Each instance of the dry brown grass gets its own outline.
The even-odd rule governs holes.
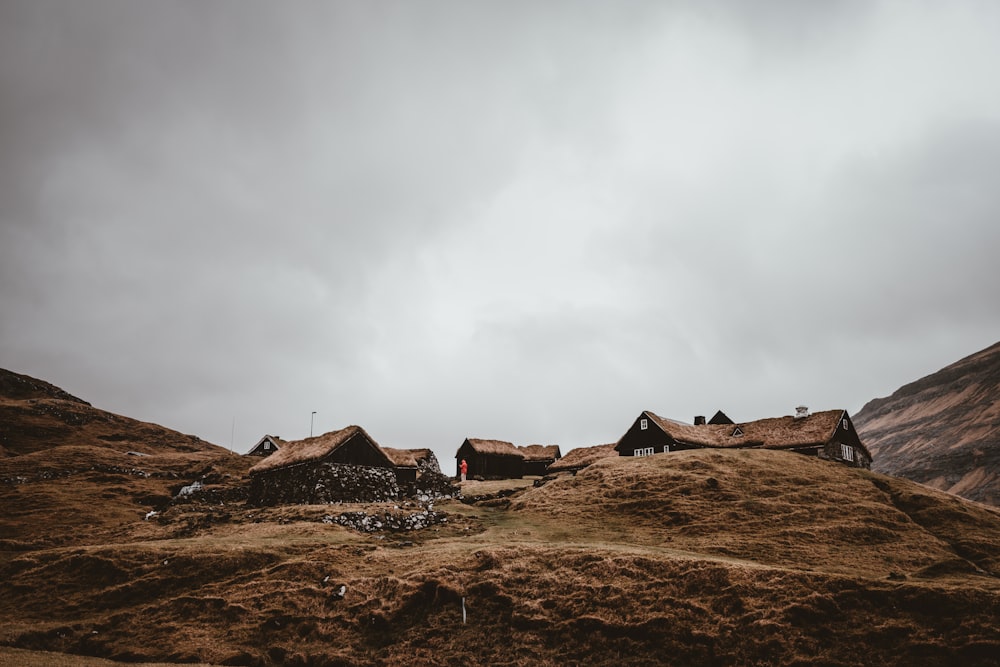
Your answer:
[[[0,667],[120,667],[123,663],[99,658],[80,656],[70,656],[63,654],[44,651],[32,651],[7,647],[0,647]],[[145,663],[130,663],[130,667],[175,667],[176,663]],[[186,663],[186,667],[214,667],[205,663]]]
[[[628,543],[666,546],[692,552],[730,557],[769,565],[819,570],[850,575],[884,577],[892,573],[913,575],[948,562],[972,574],[981,569],[997,577],[1000,573],[995,557],[969,549],[957,554],[954,544],[964,538],[1000,552],[1000,513],[986,507],[962,502],[949,495],[925,496],[942,516],[919,523],[892,499],[901,493],[898,480],[799,455],[781,452],[692,450],[636,459],[617,457],[603,460],[572,477],[559,478],[541,488],[529,490],[512,502],[514,511],[550,517],[560,525],[606,532],[610,526]],[[968,516],[975,525],[959,537],[949,532]],[[930,489],[914,486],[916,494],[934,494]]]
[[[521,490],[532,486],[539,477],[525,477],[518,479],[480,480],[468,480],[459,484],[459,485],[464,496],[474,496],[493,495],[504,492]]]

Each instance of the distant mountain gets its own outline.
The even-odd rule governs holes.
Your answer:
[[[921,379],[904,386],[888,397],[871,400],[854,417],[854,422],[863,440],[873,454],[873,470],[894,476],[903,477],[974,500],[1000,506],[1000,342]]]

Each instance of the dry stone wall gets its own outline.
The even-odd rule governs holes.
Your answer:
[[[320,504],[340,502],[383,502],[396,499],[400,492],[394,469],[349,465],[325,462],[293,466],[251,475],[248,504],[260,506],[270,506],[282,504]]]

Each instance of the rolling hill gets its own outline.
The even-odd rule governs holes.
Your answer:
[[[921,379],[901,387],[890,396],[869,401],[853,418],[863,440],[874,456],[873,469],[886,474],[903,477],[977,501],[1000,506],[1000,342]]]
[[[164,507],[180,487],[195,480],[212,482],[227,478],[241,478],[249,464],[225,449],[170,429],[104,411],[42,380],[0,369],[0,504],[0,544],[17,545],[24,536],[24,526],[34,527],[27,536],[34,544],[59,544],[81,539],[91,531],[108,531],[131,523],[152,509]]]
[[[0,501],[4,510],[0,547],[0,665],[53,664],[109,667],[106,661],[246,665],[770,665],[995,665],[1000,643],[1000,511],[906,480],[787,452],[752,450],[692,450],[639,458],[605,457],[579,472],[545,479],[465,483],[461,499],[357,505],[246,506],[247,463],[220,448],[162,433],[163,449],[137,436],[153,426],[125,420],[116,440],[94,419],[63,432],[66,441],[22,448],[23,454],[0,459]],[[175,490],[197,478],[208,481],[204,491],[180,497]],[[4,401],[74,401],[69,397],[9,396]],[[419,529],[408,530],[392,517],[424,516]],[[102,469],[71,468],[86,460],[100,460]],[[69,473],[31,474],[33,469]]]

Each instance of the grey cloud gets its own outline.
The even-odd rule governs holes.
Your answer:
[[[986,75],[998,53],[990,30],[1000,13],[975,3],[940,6],[893,3],[571,3],[230,3],[5,2],[0,13],[0,365],[48,379],[102,407],[163,423],[220,443],[245,448],[266,431],[301,438],[315,409],[317,431],[359,422],[389,445],[434,447],[444,462],[466,435],[579,445],[608,441],[642,408],[685,418],[720,408],[743,420],[789,411],[797,402],[857,409],[865,401],[995,341],[996,227],[1000,95]]]

